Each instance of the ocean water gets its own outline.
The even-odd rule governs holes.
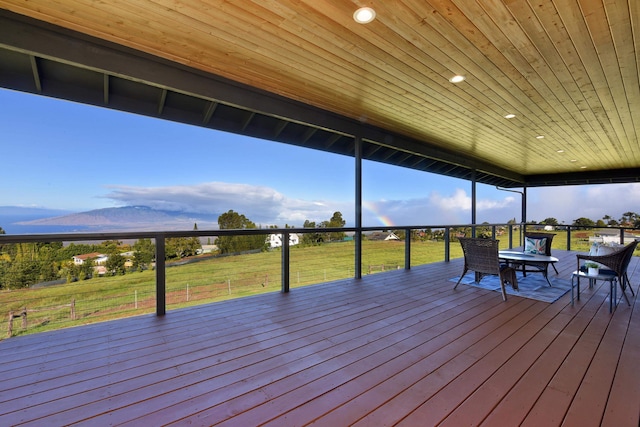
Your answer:
[[[19,222],[29,221],[41,218],[41,216],[35,217],[16,216],[6,215],[0,215],[0,227],[4,230],[6,234],[40,234],[67,233],[89,231],[91,227],[72,225],[74,226],[62,226],[40,225],[26,225],[16,224]]]

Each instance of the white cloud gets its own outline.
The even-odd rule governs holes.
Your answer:
[[[256,223],[263,225],[285,225],[302,226],[305,220],[318,222],[329,220],[334,212],[340,211],[350,227],[354,225],[354,205],[352,201],[336,202],[324,200],[306,200],[290,198],[271,187],[232,183],[209,182],[194,185],[155,187],[111,186],[111,191],[106,197],[123,206],[139,205],[159,209],[186,212],[220,214],[232,209],[243,214]],[[527,190],[527,219],[539,222],[550,217],[556,218],[560,223],[571,223],[580,216],[597,220],[608,214],[617,220],[625,212],[640,212],[640,185],[635,184],[534,188]],[[433,191],[424,197],[401,200],[386,199],[366,202],[363,207],[363,226],[467,224],[471,222],[471,196],[462,188],[452,188],[451,192]],[[477,200],[477,222],[501,223],[513,218],[520,221],[521,201],[519,196],[494,190]]]
[[[431,192],[427,197],[404,200],[386,200],[366,203],[363,212],[363,222],[365,226],[386,225],[432,225],[469,224],[471,220],[471,198],[463,189],[457,188],[450,194],[444,194],[438,191]],[[495,217],[501,219],[491,220],[487,219],[488,222],[505,222],[514,216],[507,212],[520,204],[510,195],[499,199],[480,198],[476,201],[477,217]],[[478,221],[484,222],[484,219]]]
[[[328,220],[337,208],[330,203],[323,201],[308,201],[288,198],[284,195],[269,187],[244,184],[217,182],[211,182],[192,185],[157,187],[110,186],[111,192],[104,197],[115,201],[118,205],[127,206],[145,206],[156,209],[207,214],[219,214],[232,210],[243,214],[255,223],[283,225],[285,224],[302,226],[304,220],[321,221]]]
[[[452,195],[447,197],[443,196],[437,192],[432,193],[430,197],[430,202],[444,210],[449,210],[453,211],[458,210],[462,210],[471,211],[471,199],[464,190],[457,188]]]
[[[583,186],[568,186],[528,189],[528,220],[541,221],[549,217],[555,218],[561,223],[571,224],[574,220],[583,217],[596,221],[608,215],[617,220],[626,212],[633,212],[640,213],[640,186],[636,183],[610,184]]]

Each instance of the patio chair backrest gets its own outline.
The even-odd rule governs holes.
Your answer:
[[[459,240],[462,247],[465,260],[465,271],[470,270],[486,274],[500,274],[500,267],[498,254],[499,244],[498,240],[478,238],[466,238],[460,237]]]
[[[599,263],[607,267],[616,273],[621,278],[625,274],[634,252],[639,242],[635,241],[610,254],[600,255],[577,255],[578,267],[579,269],[581,261],[591,261]]]

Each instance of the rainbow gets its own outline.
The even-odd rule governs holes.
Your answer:
[[[373,202],[363,201],[362,206],[374,214],[377,219],[385,226],[390,227],[394,226],[393,221],[387,216],[379,212],[379,207]]]

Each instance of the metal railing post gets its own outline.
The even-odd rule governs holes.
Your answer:
[[[570,251],[571,249],[571,226],[567,226],[567,237],[566,242],[567,240],[567,246],[566,244],[567,251]]]
[[[445,262],[449,262],[450,260],[450,238],[449,233],[450,235],[450,230],[447,226],[445,229],[444,237],[445,241]]]
[[[282,285],[282,289],[281,289],[283,293],[288,293],[290,289],[290,250],[289,239],[290,233],[285,231],[282,238],[282,263],[281,267]]]
[[[508,224],[508,244],[509,249],[512,249],[513,247],[513,224]]]
[[[405,270],[409,270],[411,267],[411,239],[412,233],[410,228],[406,228],[408,229],[405,229]]]
[[[155,238],[156,247],[155,248],[156,288],[156,314],[159,316],[166,314],[166,281],[165,248],[165,238],[163,234],[158,234]]]

